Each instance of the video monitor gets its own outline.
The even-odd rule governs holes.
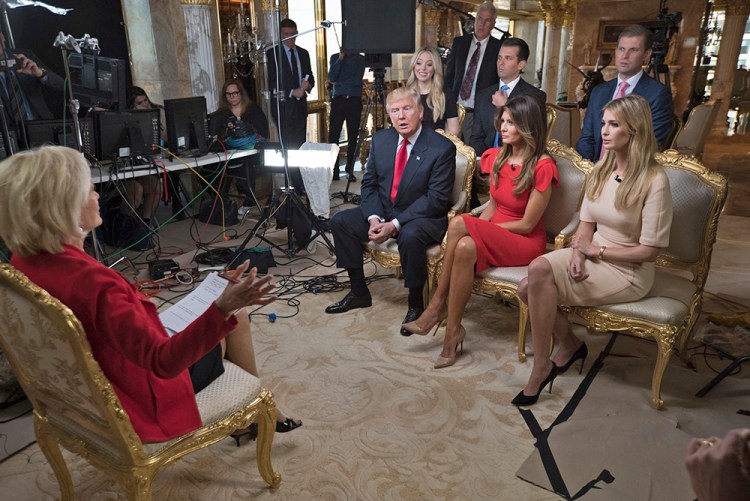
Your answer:
[[[72,87],[74,95],[79,101],[83,108],[100,107],[115,110],[126,110],[126,61],[118,59],[107,58],[85,53],[71,53],[68,57],[68,62]]]
[[[208,144],[207,139],[209,135],[206,99],[202,96],[185,98],[169,99],[164,101],[167,135],[167,144],[170,151],[176,155],[185,153],[189,151],[195,154],[204,155],[208,152]]]
[[[94,116],[96,143],[96,157],[100,160],[110,160],[115,158],[139,155],[151,155],[154,149],[154,144],[159,144],[160,136],[160,110],[156,108],[145,110],[132,110],[117,112],[96,112]]]
[[[52,144],[62,146],[66,146],[77,149],[77,142],[75,136],[73,119],[56,119],[52,120],[42,120],[26,121],[26,127],[27,137],[30,149],[47,144]],[[93,120],[89,117],[85,118],[79,118],[79,127],[81,134],[83,152],[92,156],[96,156],[93,124]]]

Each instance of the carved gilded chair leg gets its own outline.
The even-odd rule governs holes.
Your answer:
[[[155,472],[150,468],[135,468],[134,470],[121,475],[118,479],[124,490],[129,501],[152,501],[152,483]]]
[[[265,389],[261,395],[262,403],[260,407],[260,412],[257,419],[258,427],[258,434],[256,446],[256,461],[261,476],[271,488],[276,488],[280,485],[281,479],[281,475],[277,472],[273,470],[271,459],[271,450],[275,431],[276,415],[276,409],[274,400],[272,394]]]
[[[664,403],[660,395],[660,388],[664,373],[671,357],[673,346],[674,348],[674,340],[673,336],[671,341],[663,338],[657,338],[658,352],[652,380],[652,405],[654,409],[661,410]]]
[[[691,314],[688,319],[685,328],[680,332],[676,338],[679,340],[679,356],[682,362],[689,367],[693,367],[688,350],[688,344],[692,337],[694,326],[699,316],[699,314],[702,308],[702,296],[700,296],[697,302],[698,303],[691,307],[691,311],[695,312],[695,314]]]
[[[35,413],[34,425],[38,444],[44,455],[47,459],[58,481],[61,492],[61,501],[72,501],[74,498],[74,489],[71,476],[62,455],[58,440],[51,434],[47,432],[41,418]]]
[[[527,330],[529,313],[528,310],[528,306],[524,302],[519,299],[519,321],[518,344],[518,357],[520,362],[525,362],[526,360],[525,346],[526,342],[526,334]]]

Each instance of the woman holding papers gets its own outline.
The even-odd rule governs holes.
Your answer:
[[[185,329],[170,338],[158,317],[156,307],[119,274],[90,257],[83,250],[84,237],[101,223],[97,194],[91,182],[89,167],[79,152],[66,147],[47,146],[16,154],[0,163],[0,234],[13,253],[12,264],[72,310],[83,326],[95,358],[111,383],[140,438],[145,442],[166,441],[194,430],[202,425],[194,395],[223,372],[222,355],[254,375],[258,374],[247,315],[234,313],[246,306],[267,304],[276,298],[266,296],[273,288],[270,275],[258,280],[254,268],[245,279],[239,279],[249,266],[247,261],[230,274],[231,281],[213,303]],[[277,431],[290,431],[302,424],[277,412]]]

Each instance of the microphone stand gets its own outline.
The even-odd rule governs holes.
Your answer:
[[[281,46],[285,41],[317,30],[328,26],[322,25],[311,29],[282,39],[279,32],[278,41],[272,41],[270,47],[274,58],[276,71],[276,87],[274,94],[277,121],[276,125],[283,161],[284,185],[280,190],[286,196],[279,204],[286,212],[287,234],[287,249],[282,248],[262,237],[262,239],[281,251],[288,257],[293,257],[296,253],[305,248],[318,236],[322,236],[330,250],[334,250],[333,244],[325,234],[317,218],[310,215],[309,211],[296,192],[290,181],[288,152],[282,136],[281,103],[287,99],[283,84],[283,72],[281,66],[286,55]],[[236,249],[234,254],[227,264],[227,269],[240,264],[238,260],[249,242],[263,225],[267,224],[274,212],[274,208],[281,198],[274,193],[268,206],[254,227],[243,241]],[[315,230],[309,237],[296,248],[294,244],[294,234],[292,222],[295,206],[310,223]],[[278,28],[281,20],[280,8],[277,0],[275,22]],[[277,39],[275,29],[271,35]]]

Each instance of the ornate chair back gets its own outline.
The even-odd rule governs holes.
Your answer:
[[[547,110],[555,111],[556,117],[549,129],[548,136],[548,140],[557,140],[562,144],[568,146],[574,146],[580,133],[580,115],[577,106],[563,106],[547,103]]]
[[[551,134],[555,126],[557,119],[557,110],[555,105],[547,102],[545,106],[546,110],[547,124],[548,130],[546,139],[548,140],[551,138]]]
[[[682,119],[673,113],[672,124],[673,122],[672,129],[665,142],[664,149],[673,149],[675,140],[679,134],[683,127]]]
[[[701,104],[692,109],[688,118],[684,126],[679,132],[675,138],[672,147],[682,154],[693,156],[700,160],[708,135],[717,115],[721,99]]]
[[[466,115],[466,110],[464,106],[460,104],[457,104],[457,106],[459,125],[458,130],[461,131]]]

